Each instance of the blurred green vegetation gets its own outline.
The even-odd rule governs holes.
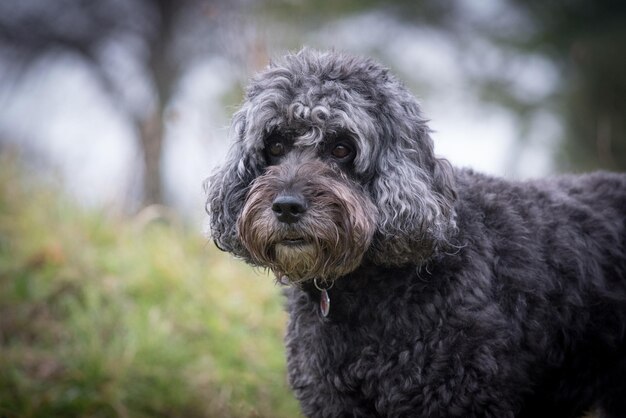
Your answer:
[[[101,212],[79,209],[52,189],[25,178],[0,155],[0,417],[159,417],[299,417],[298,407],[287,386],[282,340],[286,319],[279,291],[271,279],[216,251],[196,232],[162,222],[145,223],[119,219]]]

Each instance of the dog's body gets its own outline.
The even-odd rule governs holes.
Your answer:
[[[577,417],[595,407],[609,418],[626,417],[626,175],[604,173],[513,183],[454,168],[434,157],[429,133],[415,100],[387,71],[372,61],[337,54],[303,51],[270,68],[253,82],[242,110],[235,115],[236,142],[226,165],[211,178],[208,198],[212,235],[218,245],[254,264],[271,268],[279,278],[295,284],[287,291],[290,320],[286,340],[290,382],[306,416],[326,417]]]
[[[420,269],[410,266],[391,268],[365,265],[335,283],[331,290],[332,308],[327,321],[321,321],[316,309],[320,294],[312,285],[289,291],[290,324],[287,339],[290,380],[307,416],[506,417],[577,417],[598,402],[613,406],[613,417],[626,416],[626,347],[624,339],[626,291],[624,245],[625,241],[626,181],[623,176],[602,174],[564,178],[551,183],[514,184],[462,171],[457,176],[458,250],[441,254]]]

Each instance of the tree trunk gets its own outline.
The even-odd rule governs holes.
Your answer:
[[[161,166],[161,159],[164,129],[162,108],[160,106],[156,111],[145,120],[140,122],[139,133],[141,143],[144,168],[143,173],[143,205],[162,204],[163,202]]]
[[[144,206],[155,204],[163,204],[163,180],[161,170],[162,151],[165,132],[165,109],[171,97],[174,81],[178,74],[178,66],[169,50],[172,42],[174,24],[179,6],[175,0],[155,0],[154,2],[159,20],[154,38],[149,43],[149,57],[148,62],[155,88],[155,110],[146,120],[140,121],[140,135],[144,164],[144,191],[143,202]]]

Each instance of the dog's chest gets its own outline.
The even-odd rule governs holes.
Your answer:
[[[443,361],[447,362],[454,361],[444,345],[429,345],[424,341],[440,341],[445,340],[444,311],[433,305],[432,300],[441,301],[441,296],[414,287],[400,286],[384,286],[370,286],[366,291],[350,286],[330,290],[331,310],[326,319],[319,312],[319,292],[293,291],[289,297],[290,322],[286,340],[290,382],[299,398],[304,399],[319,392],[334,393],[355,408],[366,402],[378,402],[391,387],[396,387],[398,382],[404,382],[404,386],[394,389],[397,398],[396,402],[404,396],[413,399],[415,395],[415,387],[423,385],[429,369]],[[421,295],[430,298],[430,303],[420,303],[415,299]]]

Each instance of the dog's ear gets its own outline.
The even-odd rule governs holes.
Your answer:
[[[204,185],[207,195],[206,210],[210,218],[210,234],[215,243],[221,250],[230,252],[238,256],[246,258],[249,254],[238,238],[236,227],[238,218],[243,207],[251,182],[258,176],[260,171],[258,161],[253,161],[254,155],[243,150],[243,140],[246,124],[244,111],[242,110],[234,114],[231,132],[235,136],[233,144],[227,156],[226,163],[216,169],[210,177],[206,180]]]
[[[390,111],[382,113],[383,138],[374,177],[371,183],[371,193],[380,213],[377,232],[372,246],[371,255],[375,262],[383,264],[401,265],[407,263],[424,261],[447,241],[451,232],[455,227],[455,217],[454,204],[456,197],[453,168],[446,160],[435,158],[429,129],[415,99],[407,94],[403,100],[391,105]]]

